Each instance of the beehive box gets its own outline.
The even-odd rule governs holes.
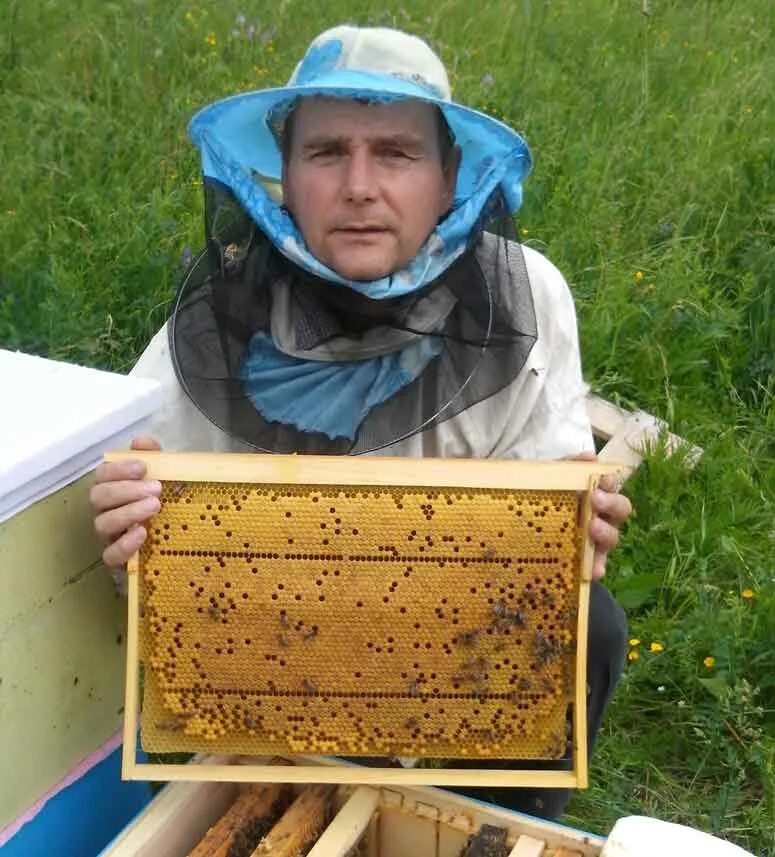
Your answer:
[[[101,548],[95,536],[89,511],[88,492],[93,477],[86,476],[0,524],[0,745],[5,771],[14,773],[0,778],[0,829],[14,821],[19,814],[49,791],[78,763],[116,735],[123,721],[126,608],[100,558]]]
[[[428,769],[369,771],[371,782],[583,786],[586,782],[585,660],[589,577],[592,553],[588,540],[589,496],[598,476],[616,467],[597,463],[542,463],[262,456],[146,454],[149,475],[163,481],[162,509],[149,525],[149,538],[130,571],[129,634],[125,776],[190,776],[169,766],[135,766],[132,755],[138,698],[138,658],[143,667],[142,748],[155,753],[209,750],[246,754],[329,753],[349,755],[461,758],[486,758],[561,759],[572,733],[573,771],[504,771]],[[209,771],[202,776],[278,776],[276,768],[257,771]],[[343,768],[326,774],[341,783],[355,774]],[[292,771],[300,780],[311,773],[302,767]]]
[[[489,833],[486,826],[500,830],[492,838],[501,840],[509,857],[598,857],[604,844],[603,838],[433,788],[349,786],[322,786],[259,786],[259,795],[234,805],[247,786],[220,781],[170,784],[100,857],[210,857],[214,854],[258,855],[328,857],[460,857],[473,836]],[[275,811],[260,818],[251,808],[273,806]],[[272,760],[287,777],[290,771],[287,760]],[[470,851],[470,857],[500,854],[504,851]],[[262,760],[231,759],[232,763],[248,762],[253,765]],[[203,766],[210,766],[227,760],[202,760]],[[263,843],[254,851],[253,845],[263,837]],[[247,829],[253,836],[240,836]]]

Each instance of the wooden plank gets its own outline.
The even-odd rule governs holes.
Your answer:
[[[529,461],[478,459],[419,459],[372,456],[337,456],[189,453],[133,452],[131,457],[147,464],[147,478],[171,481],[324,485],[375,485],[417,487],[444,487],[543,490],[585,490],[591,474],[617,473],[620,469],[614,463],[575,461]],[[126,459],[129,455],[125,451],[106,453],[105,462]]]
[[[400,790],[409,799],[419,799],[438,808],[440,813],[440,827],[451,825],[467,834],[485,824],[502,826],[508,829],[510,841],[516,841],[521,834],[543,840],[548,848],[566,848],[577,852],[583,857],[598,857],[605,842],[605,838],[492,805],[488,805],[454,793],[431,787],[405,787]],[[464,827],[465,820],[471,825],[467,832]]]
[[[545,841],[526,835],[523,835],[518,838],[514,847],[511,851],[509,857],[542,857],[545,851]]]
[[[98,857],[181,857],[190,851],[235,798],[239,787],[233,784],[217,783],[175,784],[165,787],[148,806]]]
[[[308,853],[307,857],[343,857],[359,840],[366,830],[379,801],[379,792],[373,788],[361,787],[354,791],[348,800],[337,814],[313,847]]]
[[[128,585],[128,606],[127,649],[125,679],[124,735],[122,753],[122,778],[126,780],[142,778],[136,775],[137,764],[136,757],[137,732],[139,713],[139,584],[138,578],[139,554],[135,554],[127,563]]]
[[[6,521],[0,523],[0,629],[15,621],[24,621],[25,617],[59,597],[62,591],[99,562],[102,549],[95,534],[89,503],[89,490],[94,480],[93,474],[89,474],[43,499]]]
[[[300,765],[286,768],[262,765],[203,765],[199,766],[137,763],[121,775],[126,779],[161,781],[190,781],[324,783],[381,786],[400,786],[411,785],[536,787],[557,788],[571,788],[576,786],[578,779],[572,771],[530,771],[487,769],[443,769],[417,768],[413,769],[344,767],[320,768],[312,766]]]
[[[124,604],[115,594],[113,582],[100,565],[61,589],[55,597],[0,628],[0,753],[6,775],[0,777],[0,828],[12,821],[59,783],[75,768],[121,729],[123,703],[123,662],[125,627]],[[13,568],[19,576],[34,577],[35,568]],[[37,538],[45,541],[45,530]]]
[[[628,411],[598,396],[588,395],[586,399],[586,407],[594,435],[603,440],[607,440],[615,434],[630,414]]]
[[[188,857],[227,857],[238,841],[244,842],[246,835],[255,834],[255,823],[267,820],[281,796],[282,788],[278,783],[251,787],[243,791],[228,809],[207,832],[203,838],[190,853]]]
[[[379,857],[432,857],[437,854],[438,823],[431,819],[422,817],[407,809],[385,806],[380,809],[379,822]]]
[[[329,806],[333,791],[325,786],[315,785],[306,790],[295,800],[277,823],[252,852],[251,857],[295,857],[320,834],[326,823]]]
[[[573,770],[577,778],[577,787],[585,789],[588,785],[587,699],[587,661],[589,610],[591,579],[591,569],[594,558],[595,546],[589,536],[589,526],[593,513],[591,502],[591,496],[597,485],[597,480],[591,476],[589,487],[583,503],[580,536],[582,540],[582,557],[577,620],[573,718],[572,750]]]
[[[457,828],[441,822],[438,827],[437,857],[459,857],[469,837],[469,833]]]
[[[87,494],[94,476],[88,475],[0,523],[0,750],[5,768],[15,775],[0,777],[0,828],[6,826],[62,781],[77,766],[116,734],[122,721],[125,606],[116,595],[112,579],[100,562],[101,548],[95,536]]]
[[[573,851],[563,848],[559,848],[552,852],[548,857],[582,857],[581,853],[577,851]]]
[[[678,436],[667,431],[666,423],[651,415],[638,410],[628,416],[599,453],[598,460],[604,462],[617,462],[631,472],[639,467],[649,448],[657,444],[664,438],[666,451],[671,455],[681,450],[686,452],[685,465],[690,469],[695,467],[703,453],[702,448],[690,444]]]

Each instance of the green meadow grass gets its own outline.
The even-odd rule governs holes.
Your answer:
[[[524,133],[536,157],[519,223],[524,241],[548,254],[566,275],[577,300],[586,377],[604,397],[656,414],[706,452],[694,472],[656,451],[627,487],[637,510],[609,567],[608,583],[630,613],[631,659],[610,710],[591,766],[592,788],[574,797],[567,822],[605,833],[619,815],[641,812],[690,824],[725,836],[760,854],[775,854],[775,112],[775,6],[768,0],[495,0],[482,4],[442,0],[405,3],[222,0],[217,4],[179,0],[3,0],[0,17],[0,345],[125,371],[164,319],[187,253],[203,241],[198,161],[185,132],[194,109],[222,95],[284,81],[312,35],[344,20],[400,26],[428,37],[448,64],[457,98],[501,117]]]

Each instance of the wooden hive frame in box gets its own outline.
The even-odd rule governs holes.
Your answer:
[[[100,857],[210,857],[227,854],[241,837],[242,853],[256,857],[270,853],[277,857],[302,853],[310,857],[469,857],[508,853],[509,857],[599,857],[606,839],[433,788],[396,786],[391,788],[343,784],[330,790],[316,786],[275,784],[247,789],[244,785],[222,782],[174,783],[163,790],[147,809]],[[313,835],[303,845],[282,836],[285,831],[301,832],[312,829]],[[284,798],[274,805],[269,823],[264,823],[265,807],[280,788]],[[502,845],[498,848],[482,847],[481,837],[496,834]],[[322,799],[328,804],[322,827],[316,810]],[[208,759],[199,759],[194,769],[208,764]],[[296,762],[319,764],[319,760],[300,760]],[[306,804],[299,798],[307,793]],[[481,847],[473,845],[478,837]]]
[[[586,720],[586,639],[592,547],[586,536],[590,494],[599,476],[618,467],[598,462],[545,462],[145,453],[148,475],[163,482],[162,509],[150,524],[148,542],[130,565],[127,683],[123,774],[128,778],[350,783],[583,787],[587,783]],[[144,748],[157,752],[208,750],[249,755],[318,753],[381,756],[462,757],[482,760],[485,768],[206,766],[138,764],[135,751],[142,660],[144,668],[142,731]],[[565,753],[568,704],[572,770],[489,770],[487,758],[560,759]]]

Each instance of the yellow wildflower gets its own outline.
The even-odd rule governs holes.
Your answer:
[[[640,282],[644,279],[644,275],[642,271],[639,270],[635,272],[634,277],[636,282]]]
[[[189,22],[193,22],[193,16],[191,12],[188,10],[185,14],[185,20]]]
[[[750,588],[746,588],[742,590],[741,595],[744,599],[750,599],[754,598],[754,591]]]
[[[653,653],[659,653],[664,651],[664,645],[658,642],[652,642],[650,645],[650,651]]]
[[[715,665],[715,658],[711,656],[706,656],[703,661],[704,666],[709,669]]]
[[[628,660],[632,662],[638,660],[639,658],[639,653],[637,650],[633,650],[629,652],[628,656]]]
[[[208,32],[205,38],[206,43],[210,46],[215,46],[217,43],[217,38],[214,32]]]
[[[529,231],[527,228],[523,227],[522,227],[520,231],[522,236],[525,236],[529,235]]]
[[[633,647],[639,646],[641,642],[639,638],[631,638],[629,641],[629,645]]]

